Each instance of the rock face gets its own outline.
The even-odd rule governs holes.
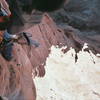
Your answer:
[[[68,1],[62,9],[55,12],[51,13],[50,14],[57,24],[63,26],[61,25],[65,25],[67,24],[73,26],[73,27],[78,29],[80,30],[82,34],[87,35],[92,35],[99,34],[100,30],[100,15],[99,10],[100,12],[100,5],[99,7],[100,1],[100,0],[66,0]],[[22,23],[29,23],[27,24],[32,25],[40,22],[41,18],[43,14],[42,12],[34,11],[32,11],[34,12],[30,15],[24,13],[21,15],[23,15],[21,19],[22,19]],[[17,27],[16,25],[19,25],[19,28],[18,30],[20,30],[21,25],[18,24],[18,21],[16,21],[16,16],[15,19],[13,23],[17,23],[13,25],[13,26],[15,25]],[[14,32],[16,31],[12,31],[12,33]],[[19,22],[21,22],[20,20]]]
[[[60,24],[63,23],[61,24],[66,24],[66,23],[76,28],[77,28],[83,32],[83,34],[87,35],[98,34],[99,34],[100,30],[99,28],[100,26],[100,15],[99,10],[100,12],[100,5],[99,7],[100,1],[100,0],[69,0],[69,3],[65,5],[66,6],[59,11],[52,14],[56,22]]]
[[[3,59],[1,55],[0,58],[0,82],[1,80],[0,87],[0,95],[3,96],[7,97],[10,100],[36,100],[36,93],[35,86],[33,80],[33,79],[35,76],[42,77],[45,75],[45,71],[44,67],[46,59],[50,51],[49,49],[51,46],[52,45],[58,45],[56,44],[64,45],[66,42],[64,37],[64,32],[55,25],[51,18],[46,15],[45,15],[41,23],[36,25],[37,26],[32,27],[25,31],[32,33],[32,38],[40,43],[40,46],[37,48],[33,47],[32,46],[30,50],[30,47],[26,45],[14,44],[13,53],[14,58],[13,58],[11,62],[8,62]],[[61,43],[63,44],[60,44]]]
[[[45,74],[45,67],[44,69],[46,59],[48,56],[50,52],[50,49],[52,45],[58,45],[58,47],[66,46],[68,47],[61,50],[65,53],[69,51],[71,47],[75,49],[74,63],[78,61],[78,54],[80,50],[82,50],[84,43],[87,42],[89,47],[89,48],[84,49],[90,56],[92,51],[94,55],[95,55],[100,52],[100,41],[98,35],[98,40],[95,35],[95,37],[89,37],[85,38],[77,35],[77,31],[71,27],[66,27],[66,29],[63,29],[63,30],[56,26],[56,25],[50,17],[46,14],[45,14],[40,24],[38,24],[32,27],[27,30],[24,30],[24,31],[32,33],[32,38],[33,40],[37,40],[40,44],[41,45],[37,48],[33,47],[30,48],[30,47],[26,45],[14,44],[13,53],[14,56],[11,62],[8,62],[3,59],[1,55],[0,58],[0,82],[1,80],[0,87],[0,95],[3,96],[7,97],[10,100],[36,100],[36,90],[33,79],[36,77],[34,76],[43,77]],[[90,58],[92,59],[94,64],[97,63],[92,56]],[[39,83],[42,85],[45,85],[43,84]],[[90,49],[91,51],[91,52],[89,51]],[[93,43],[92,41],[93,39]],[[58,98],[57,100],[59,100]],[[48,71],[47,72],[48,74]]]
[[[99,7],[100,1],[100,0],[68,0],[68,1],[63,8],[55,12],[49,13],[58,25],[62,25],[60,26],[65,25],[65,26],[68,25],[73,26],[75,28],[80,30],[83,35],[92,35],[99,34],[100,30],[100,15],[99,10],[100,12],[100,5]],[[32,17],[27,17],[27,19],[25,15],[24,15],[27,23],[31,24],[35,23],[39,23],[41,18],[43,14],[43,13],[36,11],[34,11],[31,16]]]

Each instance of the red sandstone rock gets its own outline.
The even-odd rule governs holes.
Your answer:
[[[15,44],[13,49],[13,53],[14,57],[11,62],[9,62],[5,61],[0,55],[0,81],[1,79],[0,88],[0,94],[1,96],[5,96],[11,100],[36,100],[36,92],[34,84],[32,77],[32,71],[34,75],[35,76],[42,77],[45,75],[45,71],[44,67],[46,59],[50,51],[51,50],[49,50],[52,45],[56,45],[62,43],[60,42],[65,43],[65,41],[63,37],[64,33],[62,30],[58,29],[55,24],[52,20],[52,19],[45,15],[41,23],[25,31],[32,33],[32,38],[40,43],[40,45],[38,48],[32,47],[31,49],[26,45],[21,46],[20,44]]]
[[[33,76],[43,77],[45,74],[45,69],[44,67],[46,59],[47,58],[50,51],[50,47],[53,45],[59,45],[60,47],[64,45],[66,45],[68,46],[67,50],[68,49],[71,47],[75,48],[77,53],[80,50],[85,42],[86,41],[82,41],[77,35],[74,34],[73,28],[72,31],[67,29],[66,28],[65,33],[64,35],[64,31],[56,26],[56,25],[50,17],[47,16],[49,15],[44,15],[43,19],[41,23],[36,25],[32,27],[25,31],[32,33],[32,39],[37,40],[40,44],[41,45],[37,48],[33,47],[31,49],[26,45],[15,44],[13,49],[13,53],[14,57],[11,62],[9,62],[5,61],[0,55],[0,93],[1,96],[5,96],[11,100],[36,100],[36,91],[35,86],[33,80]],[[33,71],[33,75],[32,77],[32,73]],[[93,47],[94,49],[96,48],[94,47]],[[84,40],[86,40],[85,38]],[[99,49],[98,51],[100,51]],[[66,50],[65,52],[67,52]]]

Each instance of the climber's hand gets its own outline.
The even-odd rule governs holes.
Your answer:
[[[12,15],[11,14],[9,7],[9,6],[6,0],[0,0],[1,8],[5,10],[8,15]]]
[[[20,37],[18,35],[11,35],[12,39],[16,40]]]

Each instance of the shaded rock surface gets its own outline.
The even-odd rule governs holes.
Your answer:
[[[68,1],[65,5],[64,7],[57,11],[50,13],[49,13],[55,21],[57,24],[62,26],[65,25],[65,26],[68,25],[73,26],[75,28],[80,30],[82,34],[88,35],[92,35],[99,34],[100,32],[100,12],[99,14],[100,8],[100,0],[68,0]],[[39,23],[42,17],[43,13],[42,13],[38,11],[33,11],[33,14],[32,12],[31,17],[27,17],[30,15],[24,14],[23,15],[23,16],[26,21],[26,23],[33,24]]]
[[[84,43],[87,43],[88,44],[88,48],[84,49],[84,52],[86,52],[92,60],[93,64],[95,64],[98,62],[94,59],[99,52],[100,54],[100,41],[98,36],[91,37],[87,37],[81,36],[80,32],[76,30],[69,26],[63,29],[59,28],[47,14],[45,14],[40,24],[38,24],[24,31],[31,33],[32,33],[32,38],[33,40],[37,40],[40,44],[40,45],[38,48],[32,47],[31,48],[26,45],[14,44],[13,53],[14,57],[11,62],[9,62],[5,61],[0,55],[0,81],[1,79],[0,88],[0,95],[3,96],[7,97],[10,100],[36,100],[36,90],[33,79],[36,77],[34,76],[43,77],[45,74],[45,70],[44,65],[45,67],[45,62],[50,52],[50,49],[52,45],[58,45],[58,47],[67,46],[66,48],[62,49],[62,52],[66,53],[71,49],[69,48],[74,48],[75,52],[75,55],[71,54],[73,55],[73,62],[78,62],[79,58],[79,57],[78,53],[81,52],[82,49],[84,45]],[[42,83],[38,81],[36,84],[38,84],[41,86],[45,85],[47,83],[42,84]],[[92,52],[94,56],[92,58],[91,51]],[[39,96],[40,92],[37,92],[38,94]],[[72,62],[69,61],[69,63],[73,63]],[[62,99],[58,99],[56,100],[60,100]],[[47,73],[48,75],[48,70]],[[38,86],[37,89],[39,88]]]
[[[82,31],[84,33],[82,34],[89,35],[99,34],[100,30],[100,12],[99,14],[100,8],[100,0],[69,0],[69,3],[64,6],[64,8],[63,8],[57,12],[51,14],[54,18],[57,23],[59,24],[63,23],[61,24],[68,24]]]
[[[78,29],[80,30],[82,34],[88,35],[92,35],[99,34],[100,31],[99,26],[100,28],[100,15],[99,10],[100,12],[100,5],[99,7],[100,1],[100,0],[66,0],[68,1],[62,9],[54,12],[50,14],[55,21],[58,25],[68,25],[66,24],[73,26],[73,27]],[[13,23],[12,27],[15,26],[15,29],[13,29],[13,32],[11,27],[11,32],[14,33],[15,31],[17,32],[22,29],[22,25],[23,27],[25,23],[25,26],[28,26],[26,25],[27,23],[29,28],[30,27],[35,24],[40,22],[43,14],[42,12],[36,11],[34,10],[31,15],[29,15],[21,11],[21,9],[17,10],[19,9],[16,6],[16,11],[19,12],[19,16],[16,16],[21,19],[18,21],[19,20],[15,17],[13,20],[14,20]],[[17,30],[16,31],[16,26],[19,29]],[[18,24],[22,22],[24,24]],[[15,20],[17,19],[17,21]],[[20,4],[19,5],[20,7]],[[20,16],[21,15],[23,16]]]

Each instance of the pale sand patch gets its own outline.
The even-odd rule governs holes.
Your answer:
[[[62,49],[57,48],[53,46],[52,45],[51,52],[51,53],[48,58],[46,64],[45,69],[46,67],[46,74],[44,78],[36,78],[35,81],[36,86],[37,90],[37,100],[100,100],[100,58],[96,57],[93,53],[92,55],[92,51],[90,55],[88,52],[80,51],[78,54],[78,59],[76,64],[75,61],[75,53],[74,49],[70,49],[65,55],[61,50]],[[94,63],[93,64],[93,59],[96,62]]]

